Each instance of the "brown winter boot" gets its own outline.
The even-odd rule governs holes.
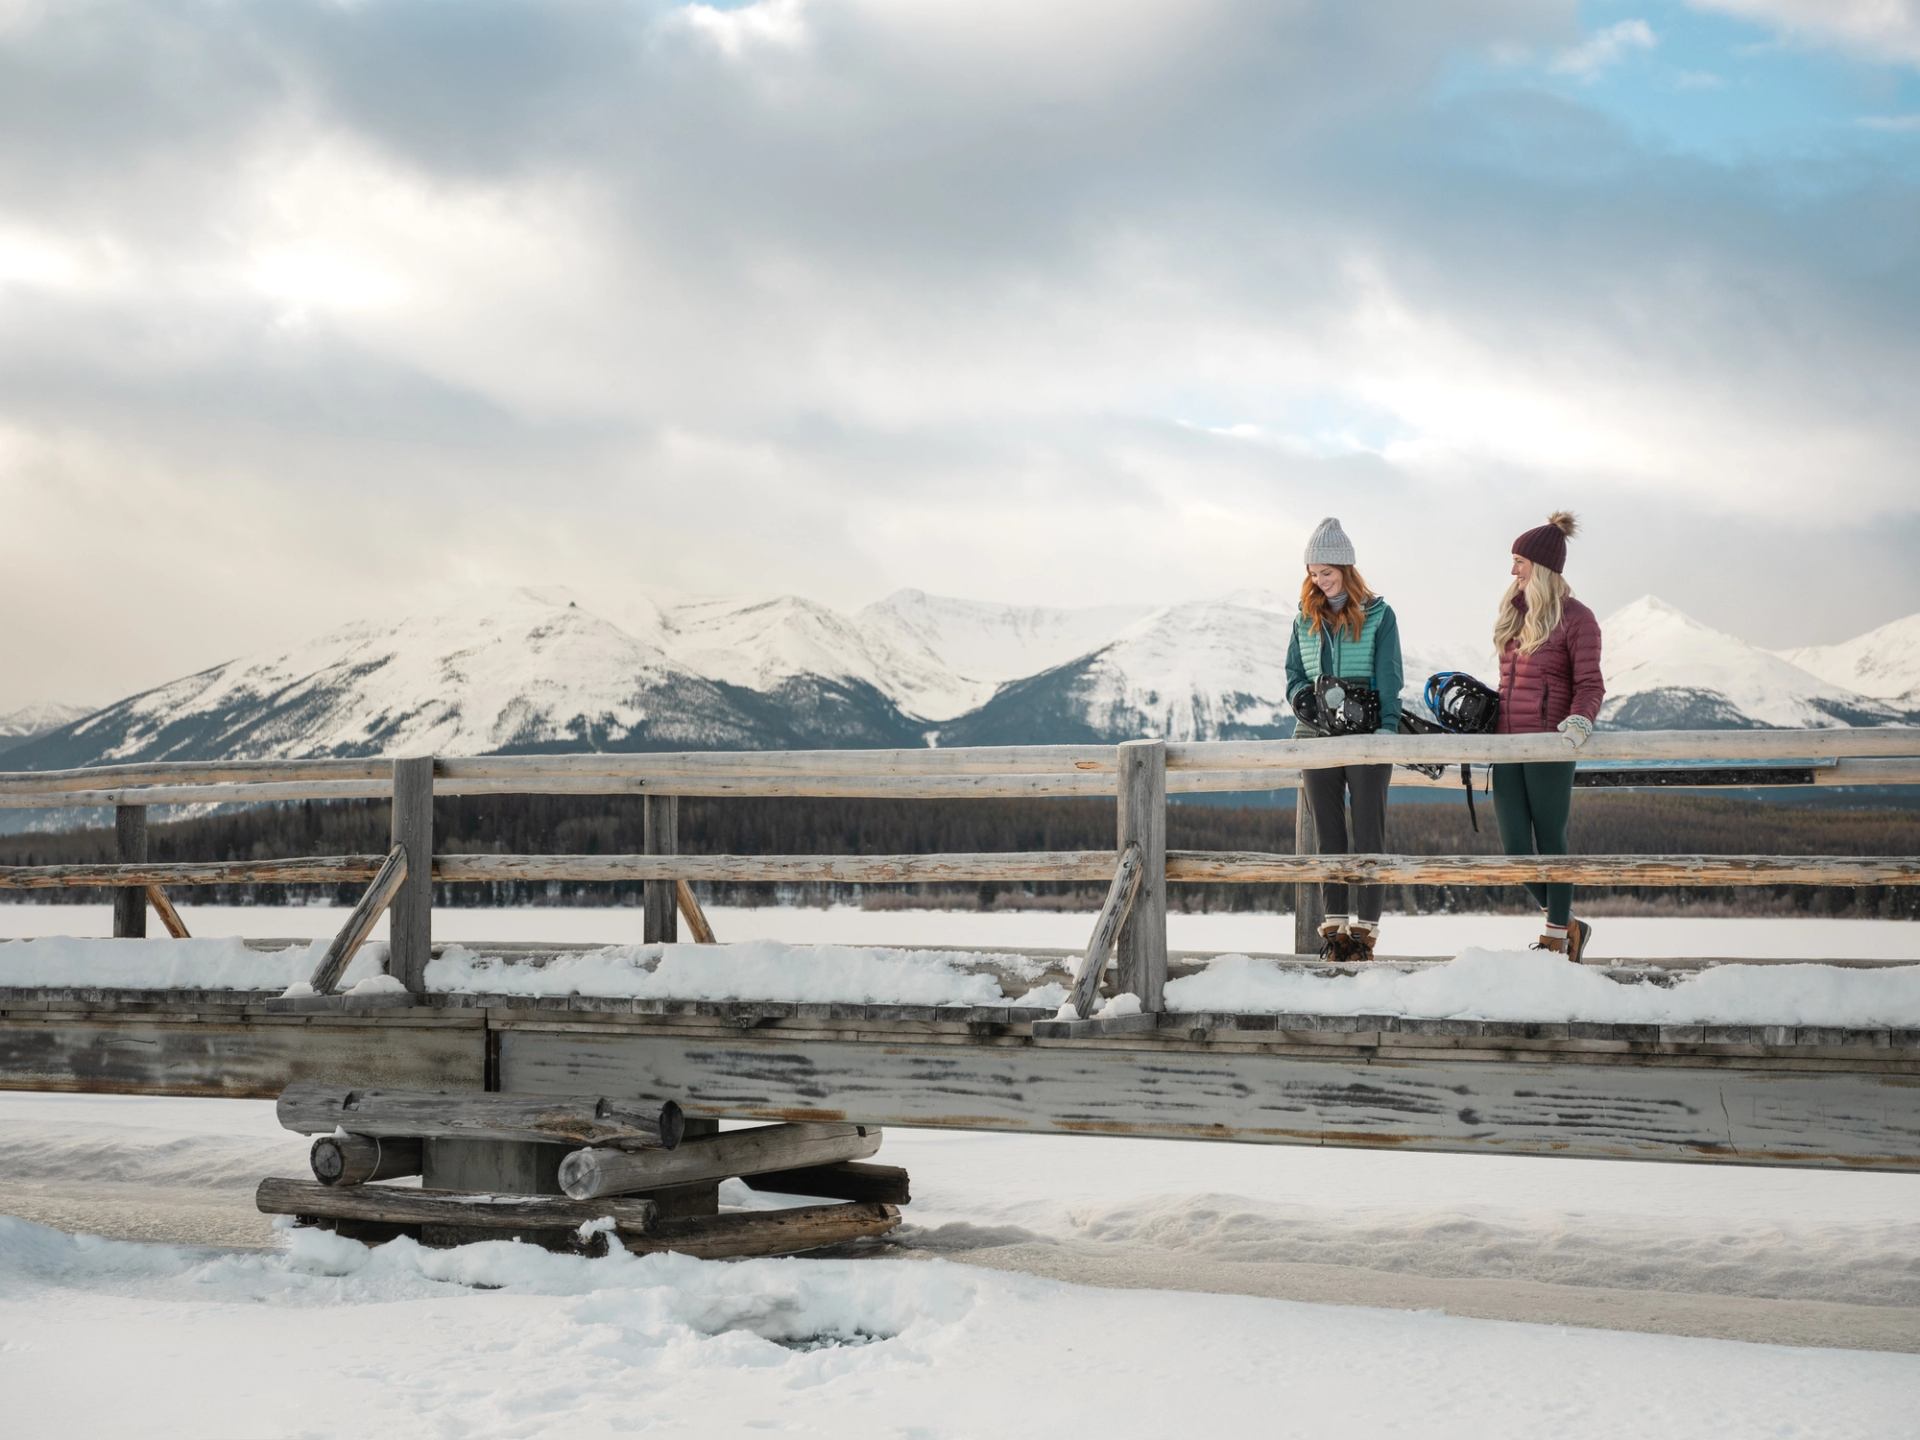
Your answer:
[[[1565,958],[1570,958],[1570,934],[1557,934],[1544,930],[1540,937],[1530,948],[1550,952]]]
[[[1377,926],[1361,922],[1353,922],[1349,928],[1345,959],[1354,963],[1371,962],[1375,957],[1375,950],[1378,934]]]
[[[1570,923],[1568,939],[1569,943],[1568,958],[1575,963],[1583,963],[1592,931],[1591,927],[1587,922],[1576,919]]]
[[[1320,942],[1319,959],[1339,963],[1345,961],[1348,944],[1346,916],[1329,916],[1320,923],[1317,933]]]

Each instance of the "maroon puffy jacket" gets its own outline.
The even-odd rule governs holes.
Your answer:
[[[1517,639],[1509,643],[1500,657],[1499,712],[1496,733],[1551,733],[1573,712],[1595,722],[1604,697],[1601,661],[1602,631],[1590,608],[1569,596],[1564,602],[1561,621],[1538,650],[1527,656],[1520,653]],[[1524,609],[1524,597],[1516,597],[1515,606]]]

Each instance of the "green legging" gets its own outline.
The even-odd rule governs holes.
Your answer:
[[[1567,839],[1575,766],[1571,761],[1491,765],[1492,790],[1503,847],[1508,855],[1563,855],[1568,853]],[[1573,888],[1570,883],[1530,884],[1524,886],[1533,899],[1546,909],[1548,923],[1564,927],[1570,924]]]

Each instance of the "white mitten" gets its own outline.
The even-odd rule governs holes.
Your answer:
[[[1566,737],[1574,748],[1581,748],[1593,734],[1593,724],[1584,715],[1571,714],[1557,726],[1559,732]]]

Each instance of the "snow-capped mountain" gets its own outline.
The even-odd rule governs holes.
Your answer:
[[[1285,664],[1293,625],[1294,603],[1280,604],[1264,592],[1239,592],[1233,600],[1178,604],[1149,613],[1100,649],[1004,687],[984,705],[941,730],[941,744],[1011,744],[1038,734],[1057,741],[1092,741],[1124,736],[1158,736],[1173,740],[1282,738],[1293,733],[1293,714],[1287,700]],[[1444,649],[1407,644],[1403,637],[1404,705],[1418,707],[1427,676],[1441,669],[1474,669],[1474,657],[1467,646]]]
[[[1288,621],[1272,612],[1215,602],[1200,602],[1155,610],[1099,649],[1003,687],[986,704],[942,729],[941,744],[1011,744],[1038,734],[1060,741],[1094,741],[1117,735],[1154,735],[1176,740],[1274,738],[1292,733],[1292,713],[1284,695]]]
[[[93,707],[55,702],[43,702],[22,707],[0,715],[0,752],[83,718],[92,712]]]
[[[340,629],[278,656],[236,660],[137,695],[33,742],[10,757],[38,768],[156,758],[184,759],[593,749],[746,748],[912,742],[891,715],[878,732],[830,693],[803,716],[753,690],[696,673],[649,644],[552,590],[527,590],[473,613],[412,618],[390,625],[370,621]]]
[[[926,656],[948,677],[939,684],[930,677],[912,682],[920,687],[898,694],[904,708],[931,720],[947,720],[980,707],[1001,686],[1096,651],[1154,608],[1149,606],[1106,606],[1077,609],[1004,605],[934,596],[908,588],[864,608],[855,616],[861,628],[892,656]]]
[[[849,704],[862,704],[873,710],[876,724],[899,727],[909,715],[941,719],[956,693],[964,700],[967,683],[918,643],[875,630],[813,601],[790,595],[761,600],[706,598],[661,605],[657,643],[691,671],[794,704],[816,691],[823,681],[843,694]]]
[[[1920,613],[1892,622],[1853,639],[1835,645],[1807,647],[1777,652],[1784,660],[1831,683],[1889,703],[1903,710],[1920,710]]]
[[[1283,677],[1294,599],[1262,591],[1157,608],[1034,609],[901,592],[850,616],[795,596],[745,600],[642,597],[595,609],[561,588],[515,590],[453,613],[351,625],[282,653],[230,661],[82,717],[8,749],[5,768],[35,769],[159,758],[228,758],[421,753],[895,746],[1286,736],[1293,727]],[[1916,708],[1863,695],[1695,621],[1650,596],[1604,621],[1608,697],[1601,720],[1622,728],[1805,726],[1920,721]],[[1494,678],[1483,643],[1449,643],[1401,615],[1407,705],[1415,707],[1428,674],[1452,668]]]
[[[1894,723],[1906,717],[1900,709],[1822,679],[1767,651],[1696,621],[1656,597],[1644,596],[1603,620],[1603,667],[1608,694],[1600,715],[1603,723],[1626,729],[1800,727]]]

